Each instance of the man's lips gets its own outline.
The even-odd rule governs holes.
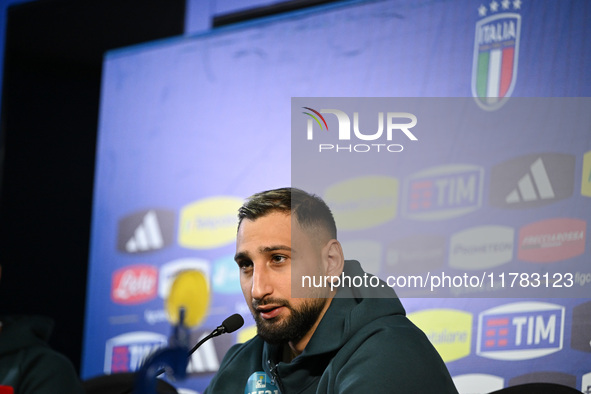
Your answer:
[[[280,305],[275,306],[271,305],[267,305],[256,308],[256,310],[260,315],[262,318],[266,320],[271,319],[277,316],[282,312],[285,307]]]

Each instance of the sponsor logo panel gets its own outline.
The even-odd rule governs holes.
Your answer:
[[[484,170],[480,167],[471,165],[448,165],[424,170],[409,177],[405,182],[405,187],[403,205],[403,215],[412,219],[425,220],[438,220],[451,218],[467,214],[481,207],[482,199],[482,194]]]
[[[577,350],[591,353],[591,301],[575,306],[573,310],[572,324],[571,341],[571,347]]]
[[[202,272],[208,282],[210,276],[209,274],[210,270],[208,261],[203,259],[193,258],[182,258],[161,265],[158,292],[160,298],[167,299],[173,282],[177,274],[183,271],[194,270]]]
[[[591,197],[591,151],[584,153],[583,162],[582,176],[581,185],[581,194],[584,196]]]
[[[429,271],[435,271],[444,266],[446,251],[446,241],[445,237],[437,235],[423,235],[419,236],[413,236],[394,241],[387,246],[386,264],[388,271],[398,274],[410,274],[423,273]]]
[[[197,271],[198,276],[202,276],[206,284],[206,289],[194,289],[202,294],[192,306],[195,310],[195,315],[205,315],[209,307],[211,296],[211,289],[209,273],[209,264],[206,260],[194,258],[176,259],[161,266],[158,283],[157,294],[162,299],[167,300],[173,283],[178,274],[184,271]],[[156,309],[144,309],[144,319],[147,324],[152,325],[169,321],[169,316],[167,311],[163,308]]]
[[[237,212],[243,202],[241,198],[233,197],[221,196],[206,198],[198,201],[182,208],[180,216],[179,233],[179,244],[184,247],[195,249],[209,249],[219,247],[234,241],[236,235],[237,223]]]
[[[541,372],[534,372],[515,377],[509,380],[509,386],[512,386],[530,383],[552,383],[570,387],[575,388],[576,386],[576,376],[564,373],[551,371],[545,371]]]
[[[472,332],[472,314],[467,312],[449,309],[431,309],[408,314],[410,320],[423,330],[442,358],[446,362],[454,361],[470,355]]]
[[[324,194],[325,201],[330,206],[339,230],[359,230],[374,227],[394,219],[397,213],[398,193],[398,179],[382,176],[366,176],[347,180],[333,185],[327,188]]]
[[[112,279],[111,298],[113,302],[126,305],[137,304],[148,301],[156,297],[157,291],[158,275],[158,271],[156,267],[149,265],[142,265],[138,264],[121,268],[112,274]]]
[[[213,269],[211,281],[212,283],[212,288],[214,292],[222,294],[241,294],[240,278],[239,277],[240,272],[237,266],[233,255],[228,255],[213,261]]]
[[[564,218],[555,218],[532,223],[521,228],[519,234],[519,245],[518,258],[523,261],[545,263],[555,262],[575,257],[584,253],[585,249],[586,235],[586,222],[580,219]]]
[[[161,249],[172,244],[174,239],[173,231],[174,233],[175,214],[171,211],[159,209],[151,209],[134,213],[125,217],[119,221],[117,243],[117,249],[124,253],[140,253],[153,251]]]
[[[451,267],[460,269],[473,270],[490,268],[499,266],[507,263],[512,260],[514,244],[514,237],[515,233],[514,229],[506,226],[478,226],[461,231],[451,236],[449,255],[449,263]]]
[[[455,386],[459,393],[464,394],[480,394],[489,393],[504,388],[504,378],[498,376],[487,374],[479,374],[475,373],[473,374],[467,374],[455,376],[452,377]]]
[[[166,336],[157,333],[140,331],[123,334],[107,340],[106,345],[104,372],[106,374],[136,371],[141,365],[147,356],[154,351],[166,345],[167,341]]]
[[[575,156],[567,154],[548,153],[544,154],[529,155],[516,158],[497,165],[491,171],[490,204],[495,207],[510,209],[519,209],[543,206],[569,197],[573,194],[574,186],[574,178]]]
[[[544,356],[561,350],[563,346],[563,339],[565,310],[563,306],[548,303],[536,302],[519,302],[504,305],[482,312],[479,316],[479,324],[477,346],[477,354],[483,357],[501,360],[525,360]]]

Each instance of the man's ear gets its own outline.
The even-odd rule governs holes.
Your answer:
[[[335,239],[330,239],[332,240],[328,241],[324,248],[325,254],[324,256],[326,264],[326,275],[331,276],[340,276],[343,271],[344,267],[344,256],[343,252],[342,247],[339,241]]]

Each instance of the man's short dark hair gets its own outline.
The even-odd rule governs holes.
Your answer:
[[[286,214],[292,214],[296,219],[302,228],[318,228],[325,229],[331,238],[336,239],[337,235],[336,225],[331,210],[321,198],[315,195],[296,188],[280,188],[257,193],[251,196],[247,200],[238,211],[239,227],[243,219],[255,220],[273,212],[282,212]]]

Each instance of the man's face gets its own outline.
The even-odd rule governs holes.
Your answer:
[[[311,275],[322,275],[322,248],[305,233],[296,222],[292,225],[291,215],[280,212],[273,212],[253,221],[244,218],[239,228],[237,238],[237,251],[235,259],[240,269],[240,278],[243,294],[256,322],[259,335],[268,343],[278,343],[297,342],[305,336],[319,319],[326,304],[326,298],[318,298],[318,290],[310,294],[314,298],[291,298],[291,285],[292,263],[303,265],[312,270]]]

